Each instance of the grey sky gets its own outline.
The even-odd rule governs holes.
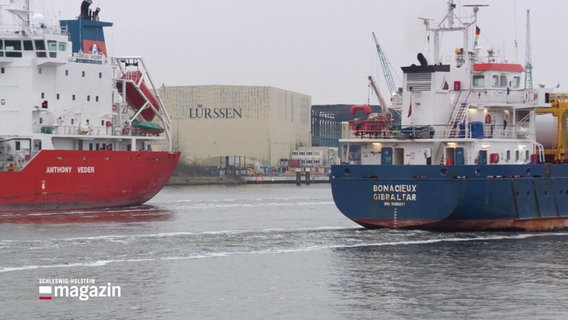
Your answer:
[[[161,1],[139,0],[93,0],[92,8],[101,7],[101,20],[115,22],[112,32],[106,32],[111,55],[133,54],[144,56],[156,85],[193,85],[212,84],[272,86],[311,95],[313,104],[366,103],[369,96],[367,76],[372,75],[377,79],[382,89],[386,90],[371,32],[375,32],[395,71],[400,75],[400,66],[417,63],[416,54],[426,48],[425,31],[419,16],[438,20],[444,16],[447,1],[443,0],[320,0],[316,1],[302,0],[273,1],[269,0],[169,0]],[[534,84],[544,83],[551,86],[560,83],[560,91],[567,91],[568,64],[564,60],[567,50],[562,20],[568,16],[568,0],[533,1],[529,0],[491,0],[455,1],[462,12],[472,12],[464,4],[481,3],[490,5],[480,10],[478,24],[482,31],[479,43],[484,49],[493,48],[511,61],[518,61],[524,65],[526,24],[526,10],[531,9],[531,24],[533,79]],[[34,6],[42,10],[48,19],[58,15],[65,19],[78,16],[81,0],[43,0]],[[376,97],[371,96],[371,103],[377,103]],[[513,45],[516,38],[518,49]]]

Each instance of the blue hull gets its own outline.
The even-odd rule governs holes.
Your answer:
[[[537,231],[568,228],[568,165],[541,164],[521,165],[462,165],[458,166],[428,165],[399,166],[395,165],[340,165],[332,166],[331,175],[332,194],[337,207],[346,217],[367,228],[416,228],[434,230],[517,230]]]

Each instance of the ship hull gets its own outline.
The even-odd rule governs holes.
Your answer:
[[[346,217],[367,228],[408,228],[455,231],[500,230],[521,230],[534,231],[564,229],[568,227],[568,166],[548,164],[529,164],[525,165],[470,165],[454,166],[432,165],[403,166],[367,165],[341,165],[333,166],[331,183],[334,200],[338,208]]]
[[[152,198],[167,182],[176,166],[180,156],[180,152],[163,152],[153,151],[143,152],[121,151],[86,151],[64,150],[44,150],[39,153],[21,170],[16,167],[11,171],[0,171],[0,214],[4,212],[43,210],[82,209],[91,209],[142,204]]]

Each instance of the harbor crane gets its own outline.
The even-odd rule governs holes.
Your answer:
[[[390,95],[396,94],[398,88],[393,77],[392,68],[383,51],[373,31],[372,34],[376,47],[379,58],[381,65],[388,89],[390,91]]]

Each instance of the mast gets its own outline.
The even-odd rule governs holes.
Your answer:
[[[25,0],[24,7],[24,8],[27,12],[25,23],[29,31],[30,29],[31,31],[31,24],[30,17],[31,13],[30,8],[30,0]]]
[[[453,0],[449,0],[448,3],[448,10],[447,14],[436,27],[430,27],[429,22],[430,19],[421,18],[424,22],[427,31],[431,31],[433,34],[433,57],[434,64],[442,64],[440,53],[440,33],[451,31],[461,31],[463,34],[463,50],[465,53],[469,52],[469,28],[477,22],[477,14],[480,7],[484,7],[489,6],[481,4],[469,5],[464,5],[464,7],[473,7],[473,15],[469,22],[463,20],[454,13],[456,6]]]
[[[533,89],[532,74],[532,67],[533,69],[532,62],[531,46],[530,29],[530,11],[531,10],[527,9],[527,14],[526,37],[526,41],[525,64],[525,83],[524,85],[525,89]]]

